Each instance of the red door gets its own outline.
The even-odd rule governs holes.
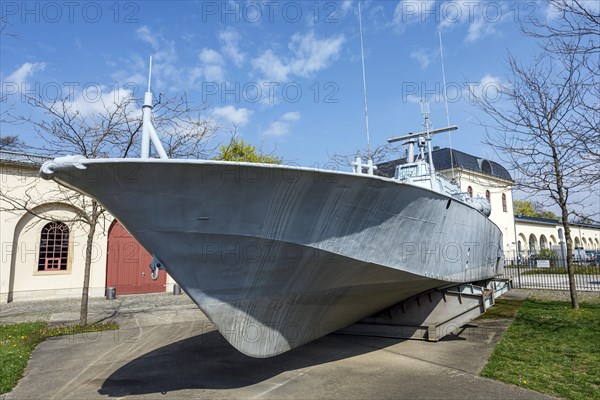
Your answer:
[[[160,271],[158,280],[154,281],[151,278],[151,271],[149,266],[152,261],[152,257],[129,233],[116,219],[109,229],[108,238],[107,273],[106,286],[116,288],[117,295],[159,292],[164,292],[166,284],[166,275],[165,271]]]

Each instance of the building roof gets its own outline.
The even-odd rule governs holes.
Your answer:
[[[560,220],[556,219],[550,219],[537,217],[533,217],[521,215],[517,215],[519,216],[515,216],[515,221],[524,222],[538,223],[555,225],[561,223]]]
[[[19,152],[0,150],[0,163],[3,164],[21,165],[35,167],[39,167],[45,162],[53,158],[44,156]]]
[[[444,148],[432,151],[433,160],[435,169],[439,171],[452,169],[452,163],[455,168],[461,168],[493,176],[502,179],[512,181],[510,173],[501,165],[493,161],[477,157],[454,149]],[[393,177],[397,165],[406,163],[406,158],[388,161],[377,165],[378,169],[378,175],[389,177]]]
[[[520,215],[515,217],[515,221],[519,222],[544,224],[553,225],[557,225],[562,223],[560,219],[550,219],[537,217],[533,217]],[[578,227],[596,229],[600,229],[600,225],[594,222],[590,224],[574,222],[569,222],[569,225],[573,227]]]

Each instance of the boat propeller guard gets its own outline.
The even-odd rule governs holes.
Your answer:
[[[166,270],[166,268],[162,262],[154,255],[153,254],[153,259],[149,266],[152,272],[151,273],[151,279],[153,280],[157,280],[159,276],[159,270]]]

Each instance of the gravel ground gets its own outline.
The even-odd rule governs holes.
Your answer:
[[[102,298],[90,298],[89,307],[89,322],[94,322],[141,314],[162,313],[170,311],[197,310],[197,307],[189,297],[184,294],[176,296],[169,293],[156,293],[152,294],[122,295],[114,300],[106,300]],[[80,302],[78,298],[36,301],[26,301],[14,302],[0,305],[0,323],[5,324],[33,321],[47,321],[53,323],[77,322],[79,318]],[[505,295],[506,298],[530,298],[543,300],[570,301],[569,293],[565,291],[532,289],[514,289]],[[587,302],[600,303],[600,292],[587,292],[579,291],[578,296],[579,302]]]
[[[198,309],[191,299],[185,294],[175,296],[169,293],[155,293],[151,294],[123,295],[114,300],[107,300],[103,298],[90,298],[88,308],[89,322],[95,322],[100,320],[111,319],[116,316],[129,315],[139,313],[192,308]],[[44,321],[60,323],[77,321],[80,309],[80,298],[70,298],[68,299],[61,299],[37,301],[26,301],[14,302],[0,305],[0,323],[4,324],[33,321]]]

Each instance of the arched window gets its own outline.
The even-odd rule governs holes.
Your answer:
[[[481,168],[482,172],[491,175],[493,175],[493,171],[492,164],[487,160],[483,160],[481,164]]]
[[[50,222],[43,227],[40,240],[40,252],[38,264],[38,271],[54,271],[67,270],[69,238],[69,230],[66,224],[59,222]]]
[[[502,195],[502,204],[503,212],[507,212],[507,202],[506,195],[504,192]]]
[[[546,249],[548,249],[548,241],[546,237],[542,234],[540,237],[540,248],[541,250]]]
[[[537,239],[534,234],[531,234],[529,237],[529,252],[531,255],[536,254],[537,254],[538,250]]]
[[[491,206],[491,194],[489,190],[486,190],[485,194],[486,198],[486,199],[490,204],[490,208]]]
[[[467,191],[468,195],[471,197],[473,197],[473,190],[471,186],[468,186]]]

